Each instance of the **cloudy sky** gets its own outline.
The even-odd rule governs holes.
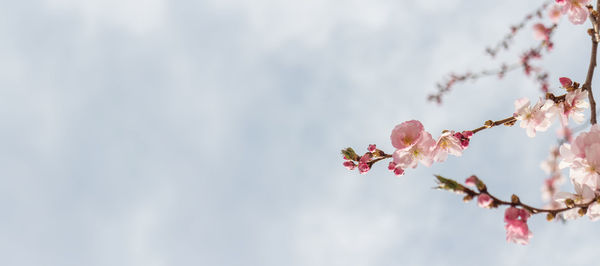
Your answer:
[[[351,146],[362,152],[370,142],[390,152],[389,134],[396,123],[418,118],[434,136],[444,129],[473,129],[489,119],[502,119],[513,113],[513,101],[520,97],[538,98],[537,85],[516,71],[502,80],[491,78],[458,86],[441,107],[425,100],[437,81],[450,71],[474,70],[499,64],[483,54],[484,48],[500,39],[514,23],[543,2],[539,1],[409,0],[308,0],[304,1],[184,0],[28,0],[6,2],[0,10],[0,196],[0,265],[182,265],[312,265],[526,265],[530,264],[589,265],[597,252],[598,224],[584,219],[566,224],[545,222],[544,217],[532,217],[530,224],[534,236],[528,247],[506,243],[502,210],[487,210],[463,202],[458,195],[432,190],[434,173],[461,180],[477,173],[494,193],[507,199],[513,192],[534,205],[542,205],[539,189],[545,176],[538,166],[556,140],[555,127],[531,140],[520,127],[499,128],[479,133],[463,156],[428,168],[420,167],[397,179],[381,165],[365,176],[343,169],[339,149]],[[543,62],[556,89],[560,75],[584,81],[590,44],[584,26],[574,26],[563,19],[555,36],[556,48]],[[514,52],[501,55],[508,60],[517,60],[516,54],[533,44],[530,26],[515,39]]]

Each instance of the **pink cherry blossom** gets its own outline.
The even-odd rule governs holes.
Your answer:
[[[391,136],[391,141],[393,146],[397,149],[409,149],[418,142],[421,138],[424,132],[425,132],[423,126],[419,121],[415,120],[411,120],[402,123],[396,126],[393,130]]]
[[[596,196],[592,188],[584,184],[574,183],[575,193],[561,192],[556,193],[554,200],[558,202],[565,202],[566,199],[572,199],[576,204],[580,204],[587,203],[592,200]]]
[[[561,9],[562,10],[561,6],[557,5],[552,5],[548,10],[548,16],[550,20],[554,23],[558,23],[562,15]],[[561,0],[563,1],[565,0]]]
[[[581,89],[577,89],[568,92],[565,97],[565,101],[560,104],[562,110],[561,114],[567,121],[570,116],[576,123],[581,124],[585,120],[584,113],[584,109],[589,108],[589,103],[587,102],[588,96],[588,92]]]
[[[545,27],[543,24],[539,23],[538,23],[533,26],[533,28],[534,38],[537,40],[549,40],[550,34],[550,29]]]
[[[527,244],[532,236],[532,234],[528,227],[527,222],[528,217],[530,216],[529,212],[523,209],[513,208],[515,207],[508,207],[505,212],[505,219],[504,219],[506,223],[505,227],[507,235],[507,241],[511,241],[515,243],[523,244]]]
[[[561,157],[563,158],[559,165],[560,168],[570,167],[570,179],[574,184],[585,185],[590,187],[594,191],[600,188],[600,126],[596,124],[592,126],[589,132],[580,133],[571,144],[565,144],[561,145],[560,150]]]
[[[522,98],[515,101],[515,112],[514,116],[516,119],[521,121],[520,126],[526,129],[527,135],[530,137],[534,137],[537,131],[543,131],[547,130],[550,126],[552,121],[554,102],[551,100],[544,100],[540,99],[534,106],[530,106],[530,101],[526,98]]]
[[[566,143],[560,146],[560,154],[563,159],[559,165],[561,169],[562,168],[568,167],[577,160],[586,159],[586,148],[596,143],[600,143],[600,126],[597,124],[591,127],[589,132],[581,132],[571,144]]]
[[[595,221],[599,219],[600,219],[600,204],[596,202],[595,202],[589,206],[587,212],[587,214],[590,219],[590,220]]]
[[[484,208],[488,208],[493,201],[493,200],[488,194],[484,193],[483,193],[478,196],[478,206]]]
[[[428,167],[433,163],[433,150],[435,147],[436,142],[428,132],[423,132],[421,137],[418,142],[411,147],[407,149],[399,149],[394,152],[393,156],[393,160],[396,165],[404,169],[409,168],[416,168],[417,162],[421,162],[424,165]]]
[[[559,152],[558,147],[553,147],[550,152],[550,154],[547,159],[540,164],[540,168],[547,174],[550,175],[543,183],[541,190],[542,199],[545,201],[550,202],[550,205],[557,205],[553,199],[557,191],[557,187],[564,183],[565,179],[559,167]]]
[[[433,159],[437,162],[442,162],[447,159],[448,153],[456,156],[461,156],[463,148],[459,139],[454,136],[454,131],[447,131],[442,134],[438,140],[433,152]]]
[[[586,6],[591,0],[562,0],[556,2],[562,6],[562,13],[567,14],[570,21],[574,24],[583,24],[586,20],[588,16],[588,10]]]
[[[570,199],[574,201],[574,203],[578,204],[582,204],[587,203],[593,200],[595,196],[595,194],[590,186],[574,183],[576,194],[565,192],[560,192],[556,193],[555,197],[555,201],[564,205],[566,199]],[[563,212],[562,211],[561,216],[566,220],[573,220],[580,217],[577,207]]]

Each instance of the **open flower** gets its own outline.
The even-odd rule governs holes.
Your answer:
[[[534,137],[537,131],[545,131],[550,127],[551,123],[551,119],[553,115],[552,108],[554,106],[554,102],[551,100],[541,100],[533,106],[530,106],[530,101],[526,98],[522,98],[515,101],[515,110],[514,116],[516,119],[521,121],[520,126],[526,129],[527,135],[530,137]]]
[[[393,146],[397,149],[409,149],[418,142],[425,131],[423,125],[419,121],[415,120],[411,120],[402,123],[396,126],[393,130],[391,136],[391,141]]]
[[[565,101],[561,103],[562,110],[561,114],[566,121],[570,116],[576,123],[580,124],[584,122],[584,109],[589,108],[589,103],[587,102],[588,96],[588,92],[581,89],[577,89],[568,92],[565,97]]]
[[[584,132],[579,134],[572,144],[565,144],[561,145],[560,150],[561,157],[563,158],[559,165],[561,168],[570,167],[570,179],[574,184],[587,185],[594,191],[600,188],[600,126],[596,124],[592,126],[589,132]]]
[[[532,234],[528,227],[527,222],[528,217],[529,218],[530,214],[527,210],[510,207],[505,210],[505,217],[504,219],[506,223],[505,227],[507,235],[507,241],[511,241],[515,243],[523,244],[527,244],[532,236]]]
[[[436,143],[428,132],[424,132],[418,142],[414,145],[408,149],[400,149],[395,151],[393,155],[393,161],[396,165],[396,167],[401,167],[402,169],[411,168],[416,168],[417,162],[421,162],[424,165],[428,167],[433,163],[433,154],[432,152],[434,148]]]
[[[455,135],[454,131],[444,131],[438,140],[435,147],[433,151],[433,159],[437,162],[442,162],[447,159],[448,153],[457,156],[461,156],[463,148],[459,139]]]
[[[574,183],[574,186],[576,193],[560,192],[556,193],[555,197],[555,201],[564,205],[567,199],[572,200],[576,204],[582,204],[587,203],[593,200],[595,196],[594,191],[588,185],[582,184]],[[571,220],[579,218],[580,216],[577,208],[572,208],[572,209],[565,211],[561,213],[562,217],[566,220]],[[592,214],[592,215],[596,214],[596,209]]]
[[[570,21],[574,24],[583,24],[586,20],[588,16],[588,10],[586,6],[591,0],[562,0],[560,1],[556,1],[558,5],[562,5],[562,10],[561,10],[563,14],[567,14]]]

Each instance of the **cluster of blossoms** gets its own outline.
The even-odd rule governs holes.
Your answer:
[[[553,200],[558,192],[558,187],[564,183],[565,179],[559,167],[560,157],[559,148],[555,146],[551,149],[550,154],[547,159],[540,164],[540,168],[549,176],[545,179],[541,188],[541,192],[542,200],[549,203],[544,207],[552,209],[557,209],[563,206],[557,202]]]
[[[486,208],[491,208],[492,206],[493,200],[490,196],[490,195],[485,192],[481,192],[477,197],[477,202],[479,207]],[[473,175],[466,179],[465,184],[466,185],[471,187],[478,188],[481,190],[485,190],[485,186],[477,177]],[[469,200],[468,196],[465,200]]]
[[[538,102],[532,107],[528,98],[522,98],[515,101],[515,112],[513,116],[516,120],[521,121],[520,126],[526,129],[528,137],[534,137],[537,131],[546,131],[551,125],[554,117],[558,116],[564,126],[570,117],[577,123],[581,124],[584,120],[583,110],[589,107],[589,103],[586,101],[588,97],[587,91],[579,88],[579,84],[573,82],[569,79],[564,77],[560,79],[562,85],[567,91],[563,98],[559,98],[551,94],[547,95],[546,99],[540,98]]]
[[[549,13],[550,20],[557,21],[560,19],[560,15],[567,15],[569,20],[574,24],[583,24],[586,20],[589,14],[589,12],[586,6],[591,0],[556,0],[556,5],[550,8]]]
[[[435,162],[444,162],[449,154],[460,156],[469,145],[472,135],[484,129],[500,125],[512,126],[518,121],[529,137],[534,137],[539,132],[546,131],[557,117],[561,125],[558,133],[562,144],[552,149],[549,158],[540,165],[548,175],[542,187],[542,198],[549,203],[542,209],[525,204],[514,194],[509,201],[502,200],[489,193],[485,184],[474,175],[466,179],[463,185],[456,181],[437,175],[438,188],[466,195],[462,199],[467,202],[477,198],[477,205],[483,208],[497,208],[502,205],[507,206],[504,217],[507,241],[526,245],[533,236],[527,224],[529,217],[535,214],[546,213],[548,221],[556,219],[568,220],[587,215],[592,220],[600,220],[600,126],[596,124],[596,109],[591,86],[596,61],[597,45],[593,46],[590,66],[583,86],[565,77],[558,79],[566,93],[557,97],[549,91],[548,74],[542,68],[531,64],[531,60],[540,59],[544,50],[549,51],[554,47],[551,38],[559,20],[565,14],[573,24],[583,24],[589,16],[594,28],[587,30],[594,44],[597,44],[600,15],[600,5],[595,11],[588,4],[591,0],[556,0],[548,9],[548,3],[526,17],[521,23],[511,28],[511,33],[504,38],[499,46],[486,50],[490,55],[495,56],[502,47],[508,50],[508,44],[517,31],[524,27],[526,23],[536,16],[541,19],[544,10],[548,10],[548,17],[554,24],[548,27],[541,23],[533,25],[534,39],[541,41],[539,45],[524,52],[521,56],[519,62],[512,65],[502,64],[500,70],[488,70],[460,75],[452,74],[444,84],[438,84],[438,93],[429,96],[429,100],[441,103],[441,97],[456,83],[492,75],[502,76],[509,71],[522,68],[525,74],[536,79],[545,95],[533,104],[528,98],[517,99],[514,103],[515,110],[511,117],[496,121],[489,120],[481,127],[468,131],[457,132],[445,130],[436,141],[418,120],[412,120],[401,123],[392,130],[391,137],[392,146],[396,149],[390,155],[376,148],[374,144],[369,145],[367,152],[360,157],[350,147],[342,151],[345,160],[343,165],[351,170],[356,169],[362,174],[367,173],[375,162],[391,158],[387,168],[396,175],[403,175],[406,169],[417,167],[419,163],[428,167]],[[591,107],[591,129],[575,137],[569,126],[570,119],[579,124],[585,122],[584,110]],[[558,188],[565,180],[561,170],[569,167],[569,178],[574,188],[574,193],[558,192]]]
[[[527,210],[513,207],[510,207],[505,210],[504,220],[506,224],[505,227],[507,235],[507,241],[512,241],[516,243],[523,244],[527,244],[532,236],[532,232],[528,229],[527,220],[531,215]]]
[[[505,227],[506,231],[507,241],[510,241],[521,244],[527,244],[533,233],[528,229],[527,220],[531,215],[527,210],[516,208],[512,206],[505,210],[505,216],[504,220],[506,224]],[[480,192],[477,196],[477,202],[479,207],[486,208],[495,208],[497,206],[492,197],[487,193],[487,189],[484,183],[475,176],[471,176],[465,180],[465,185],[477,188]]]
[[[466,179],[464,183],[466,187],[453,180],[445,178],[440,176],[436,176],[438,183],[438,189],[448,190],[460,194],[467,194],[463,199],[466,203],[467,202],[477,197],[477,203],[479,207],[486,208],[496,208],[500,205],[511,205],[506,209],[504,217],[507,241],[511,241],[515,243],[523,244],[527,244],[529,240],[533,235],[528,226],[527,221],[531,214],[526,208],[518,208],[519,204],[521,204],[519,199],[515,194],[511,198],[511,202],[502,201],[488,194],[486,185],[474,175]],[[478,192],[467,187],[477,188]]]
[[[469,131],[460,132],[448,131],[444,131],[437,141],[434,140],[429,132],[425,131],[421,122],[414,120],[410,120],[397,125],[393,130],[391,134],[391,140],[392,144],[396,149],[393,155],[393,161],[389,163],[388,169],[392,171],[397,175],[403,175],[404,169],[417,167],[418,162],[428,167],[435,162],[442,162],[447,159],[448,153],[456,156],[461,156],[463,150],[469,145],[469,141],[473,133]]]
[[[563,204],[568,207],[578,204],[585,204],[591,202],[599,195],[600,189],[600,127],[596,124],[591,127],[590,131],[579,134],[571,144],[567,143],[560,146],[560,156],[563,158],[559,165],[560,168],[570,167],[569,177],[575,189],[575,193],[559,192],[553,197],[556,201]],[[563,218],[568,219],[573,219],[586,214],[593,220],[600,219],[600,204],[594,202],[586,208],[580,208],[579,210],[573,209],[563,213]]]
[[[363,174],[369,171],[373,162],[372,159],[376,158],[374,157],[384,158],[385,154],[383,151],[377,149],[375,144],[370,144],[367,149],[369,150],[363,155],[359,157],[352,148],[348,148],[342,151],[344,161],[343,166],[350,170],[355,170],[353,169],[358,168],[359,173]],[[358,161],[358,164],[355,164],[354,161]]]

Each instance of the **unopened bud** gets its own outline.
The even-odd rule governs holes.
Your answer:
[[[585,207],[583,207],[578,210],[578,214],[581,216],[584,216],[587,212],[587,208]]]
[[[382,157],[386,154],[384,152],[378,149],[376,149],[373,153],[374,156],[378,157]]]
[[[511,201],[513,204],[517,204],[520,203],[520,200],[518,196],[514,194],[511,197]]]
[[[495,123],[491,120],[486,120],[488,121],[485,121],[484,125],[488,128],[492,127],[494,124]]]
[[[593,36],[594,34],[594,29],[592,28],[588,28],[587,32],[589,34],[587,35]]]
[[[571,199],[569,198],[565,200],[565,205],[569,208],[574,208],[575,206],[575,202]]]
[[[551,221],[555,218],[555,214],[553,213],[548,213],[546,217],[547,221]]]

